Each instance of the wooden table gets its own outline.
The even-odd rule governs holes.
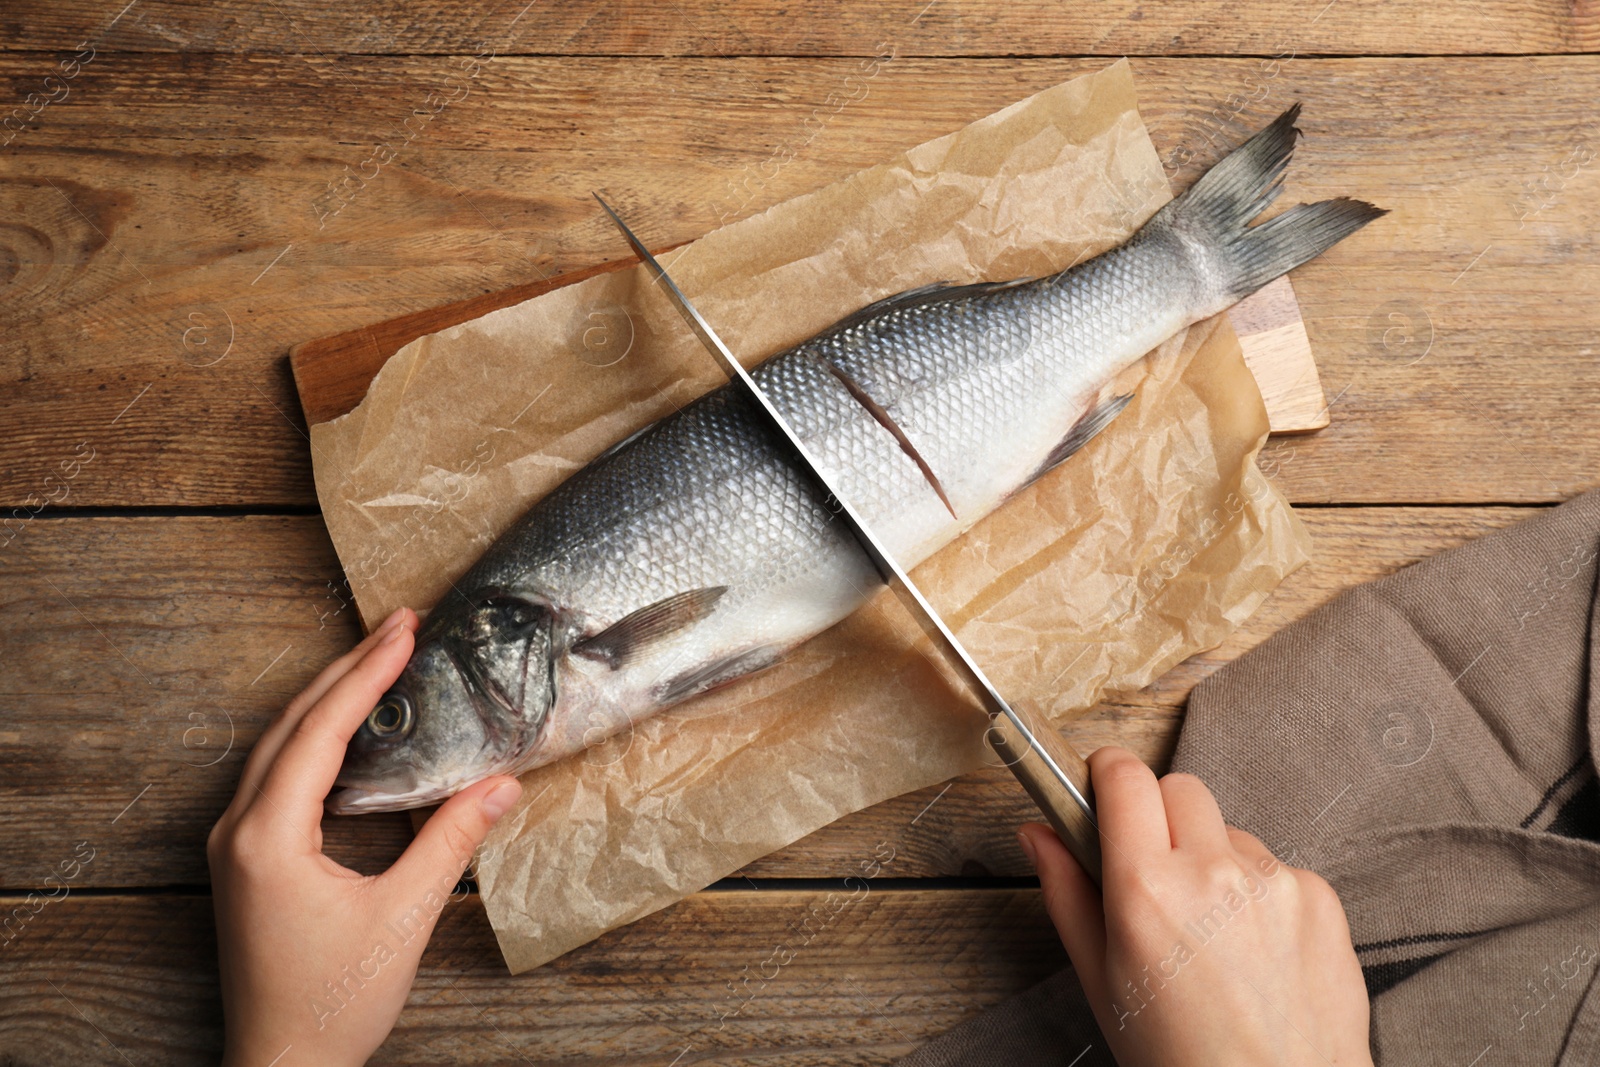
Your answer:
[[[1019,4],[914,0],[867,5],[431,3],[406,12],[378,3],[20,0],[0,15],[0,108],[15,107],[0,128],[0,504],[14,517],[0,526],[0,895],[10,917],[0,940],[0,1061],[37,1064],[214,1062],[221,1029],[203,843],[263,722],[358,634],[312,492],[308,447],[284,352],[295,343],[614,258],[617,240],[586,197],[603,187],[661,244],[683,240],[854,171],[1119,55],[1132,55],[1146,123],[1179,182],[1296,98],[1306,103],[1289,196],[1360,195],[1395,212],[1294,276],[1333,412],[1329,430],[1268,444],[1262,464],[1312,527],[1318,555],[1226,644],[1068,728],[1081,748],[1117,742],[1164,766],[1194,682],[1340,590],[1519,519],[1593,485],[1600,460],[1599,63],[1600,7],[1488,0],[1402,5],[1357,2]],[[1009,777],[986,772],[962,779],[921,819],[937,788],[850,816],[695,897],[525,976],[507,977],[478,900],[448,907],[382,1063],[882,1064],[1063,964],[1010,831],[1030,806]],[[744,976],[878,847],[894,848],[893,872],[835,918],[752,998]],[[363,871],[381,870],[410,837],[405,816],[328,821],[329,853]],[[83,841],[95,857],[54,899],[32,893]]]

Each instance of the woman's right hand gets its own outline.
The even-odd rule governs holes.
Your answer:
[[[1018,836],[1039,873],[1047,908],[1116,1059],[1122,1067],[1184,1067],[1225,1064],[1231,1067],[1371,1066],[1368,998],[1343,909],[1333,889],[1315,873],[1282,865],[1256,837],[1225,825],[1216,801],[1198,777],[1173,773],[1160,780],[1126,749],[1102,748],[1089,758],[1103,853],[1104,890],[1088,878],[1049,826],[1025,824]]]

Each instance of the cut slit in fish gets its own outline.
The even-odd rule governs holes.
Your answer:
[[[1000,282],[981,282],[955,286],[946,281],[939,281],[883,298],[841,319],[825,333],[843,332],[873,321],[882,315],[960,296],[976,297],[999,292],[1027,284],[1037,279],[1031,276]],[[893,436],[899,447],[915,464],[952,518],[959,520],[955,507],[931,466],[884,406],[878,403],[859,382],[835,362],[824,360],[824,365],[875,420]]]
[[[865,389],[832,361],[824,363],[826,367],[845,387],[856,401],[882,426],[894,437],[901,450],[914,462],[925,479],[939,498],[953,519],[958,519],[956,512],[939,480],[928,463],[918,451],[905,433],[894,421],[886,409],[872,398]]]

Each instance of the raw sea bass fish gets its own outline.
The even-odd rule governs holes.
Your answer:
[[[860,607],[882,582],[868,558],[742,393],[727,385],[625,440],[576,473],[514,523],[427,616],[405,671],[353,738],[329,808],[336,813],[384,811],[433,803],[492,773],[517,773],[562,758],[678,701],[765,667]],[[1054,276],[1030,280],[921,288],[887,298],[759,365],[754,376],[899,561],[908,568],[928,557],[1095,436],[1132,398],[1099,395],[1113,376],[1186,326],[1216,314],[1384,213],[1348,198],[1297,206],[1259,225],[1247,225],[1276,198],[1296,137],[1296,106],[1231,154],[1117,248]]]

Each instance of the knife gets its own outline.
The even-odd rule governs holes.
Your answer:
[[[594,196],[692,329],[735,385],[745,391],[776,434],[788,442],[811,477],[827,492],[833,513],[843,520],[886,582],[968,684],[990,717],[987,740],[1026,789],[1078,862],[1097,883],[1101,881],[1101,852],[1098,826],[1094,816],[1087,763],[1075,749],[1039,715],[1008,703],[933,607],[830,478],[782,414],[645,247],[597,192]]]

